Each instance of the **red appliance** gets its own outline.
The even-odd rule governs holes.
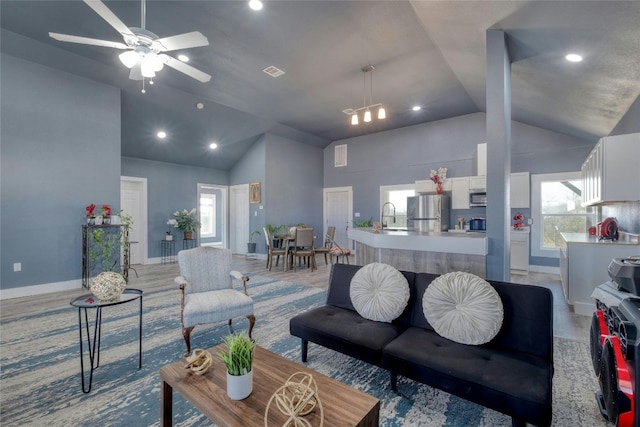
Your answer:
[[[598,224],[598,235],[601,240],[618,240],[618,223],[616,219],[612,217],[608,217],[603,221]]]

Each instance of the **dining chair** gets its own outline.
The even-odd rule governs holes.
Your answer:
[[[286,269],[286,257],[285,259],[286,252],[286,248],[282,247],[285,245],[280,245],[280,248],[274,248],[273,243],[272,236],[270,236],[268,231],[266,227],[263,227],[263,230],[266,241],[266,245],[268,253],[267,256],[267,267],[270,272],[273,264],[273,257],[276,256],[276,266],[277,268],[279,261],[281,255],[283,258],[283,269]]]
[[[294,261],[296,258],[300,261],[304,257],[309,257],[307,264],[310,265],[312,271],[316,269],[315,254],[313,243],[314,237],[314,228],[306,228],[296,227],[294,243],[293,247],[289,250],[291,263],[295,271],[296,269],[296,265]]]
[[[336,230],[335,226],[329,226],[327,229],[327,234],[325,235],[324,246],[314,248],[314,252],[317,254],[321,253],[324,254],[325,264],[327,265],[329,264],[327,256],[330,252],[333,246],[333,240],[335,236],[335,230]]]
[[[190,334],[196,325],[212,323],[228,320],[229,328],[232,332],[232,319],[237,317],[246,316],[249,321],[248,334],[250,338],[255,321],[253,300],[247,294],[247,283],[250,279],[237,271],[231,271],[232,254],[230,250],[222,248],[208,247],[199,247],[193,249],[183,250],[178,253],[178,262],[181,276],[175,278],[175,283],[179,285],[182,295],[181,304],[181,319],[182,329],[187,351],[185,356],[189,356],[191,351]],[[240,292],[233,288],[232,279],[242,280],[244,291]]]

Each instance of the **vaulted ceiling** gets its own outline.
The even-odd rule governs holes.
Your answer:
[[[149,0],[146,5],[146,28],[163,37],[198,30],[208,38],[210,45],[171,53],[187,53],[193,66],[212,75],[212,80],[204,84],[166,66],[142,95],[141,82],[128,79],[129,71],[118,61],[119,50],[57,41],[48,36],[49,31],[122,42],[122,37],[83,1],[1,1],[2,52],[122,88],[122,155],[228,170],[263,132],[270,132],[322,147],[336,140],[485,110],[486,51],[485,34],[487,29],[505,30],[512,64],[512,119],[592,141],[609,133],[640,94],[640,1],[265,1],[261,12],[250,10],[246,1],[185,1]],[[385,104],[387,119],[352,127],[342,110],[363,106],[363,66],[373,63],[373,101]],[[103,3],[129,27],[140,27],[141,5],[139,0],[109,1]],[[157,129],[164,127],[173,143],[163,147],[153,136]],[[286,72],[276,79],[261,71],[272,65]],[[582,63],[566,62],[564,55],[573,51],[585,57]],[[220,146],[216,152],[207,152],[207,146],[214,139]],[[421,111],[413,112],[412,105],[422,105]],[[195,107],[197,101],[204,104],[203,110]]]

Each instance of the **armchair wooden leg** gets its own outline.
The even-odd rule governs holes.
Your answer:
[[[185,357],[187,357],[191,354],[190,335],[191,333],[194,328],[194,326],[186,328],[183,327],[182,331],[186,346],[187,351],[186,352]]]
[[[326,266],[327,265],[329,264],[327,258],[327,254],[325,251],[324,256]]]
[[[234,332],[232,324],[232,319],[229,319],[228,322],[228,326],[230,334],[233,334]]]
[[[251,339],[252,337],[252,331],[255,324],[255,317],[256,316],[252,315],[247,316],[247,317],[249,321],[249,325],[248,334]]]

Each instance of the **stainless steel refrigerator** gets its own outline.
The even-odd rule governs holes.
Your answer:
[[[434,195],[422,194],[417,196],[407,198],[407,210],[408,220],[407,224],[408,228],[423,232],[442,232],[447,231],[449,227],[450,205],[450,200],[449,196],[443,195]]]

